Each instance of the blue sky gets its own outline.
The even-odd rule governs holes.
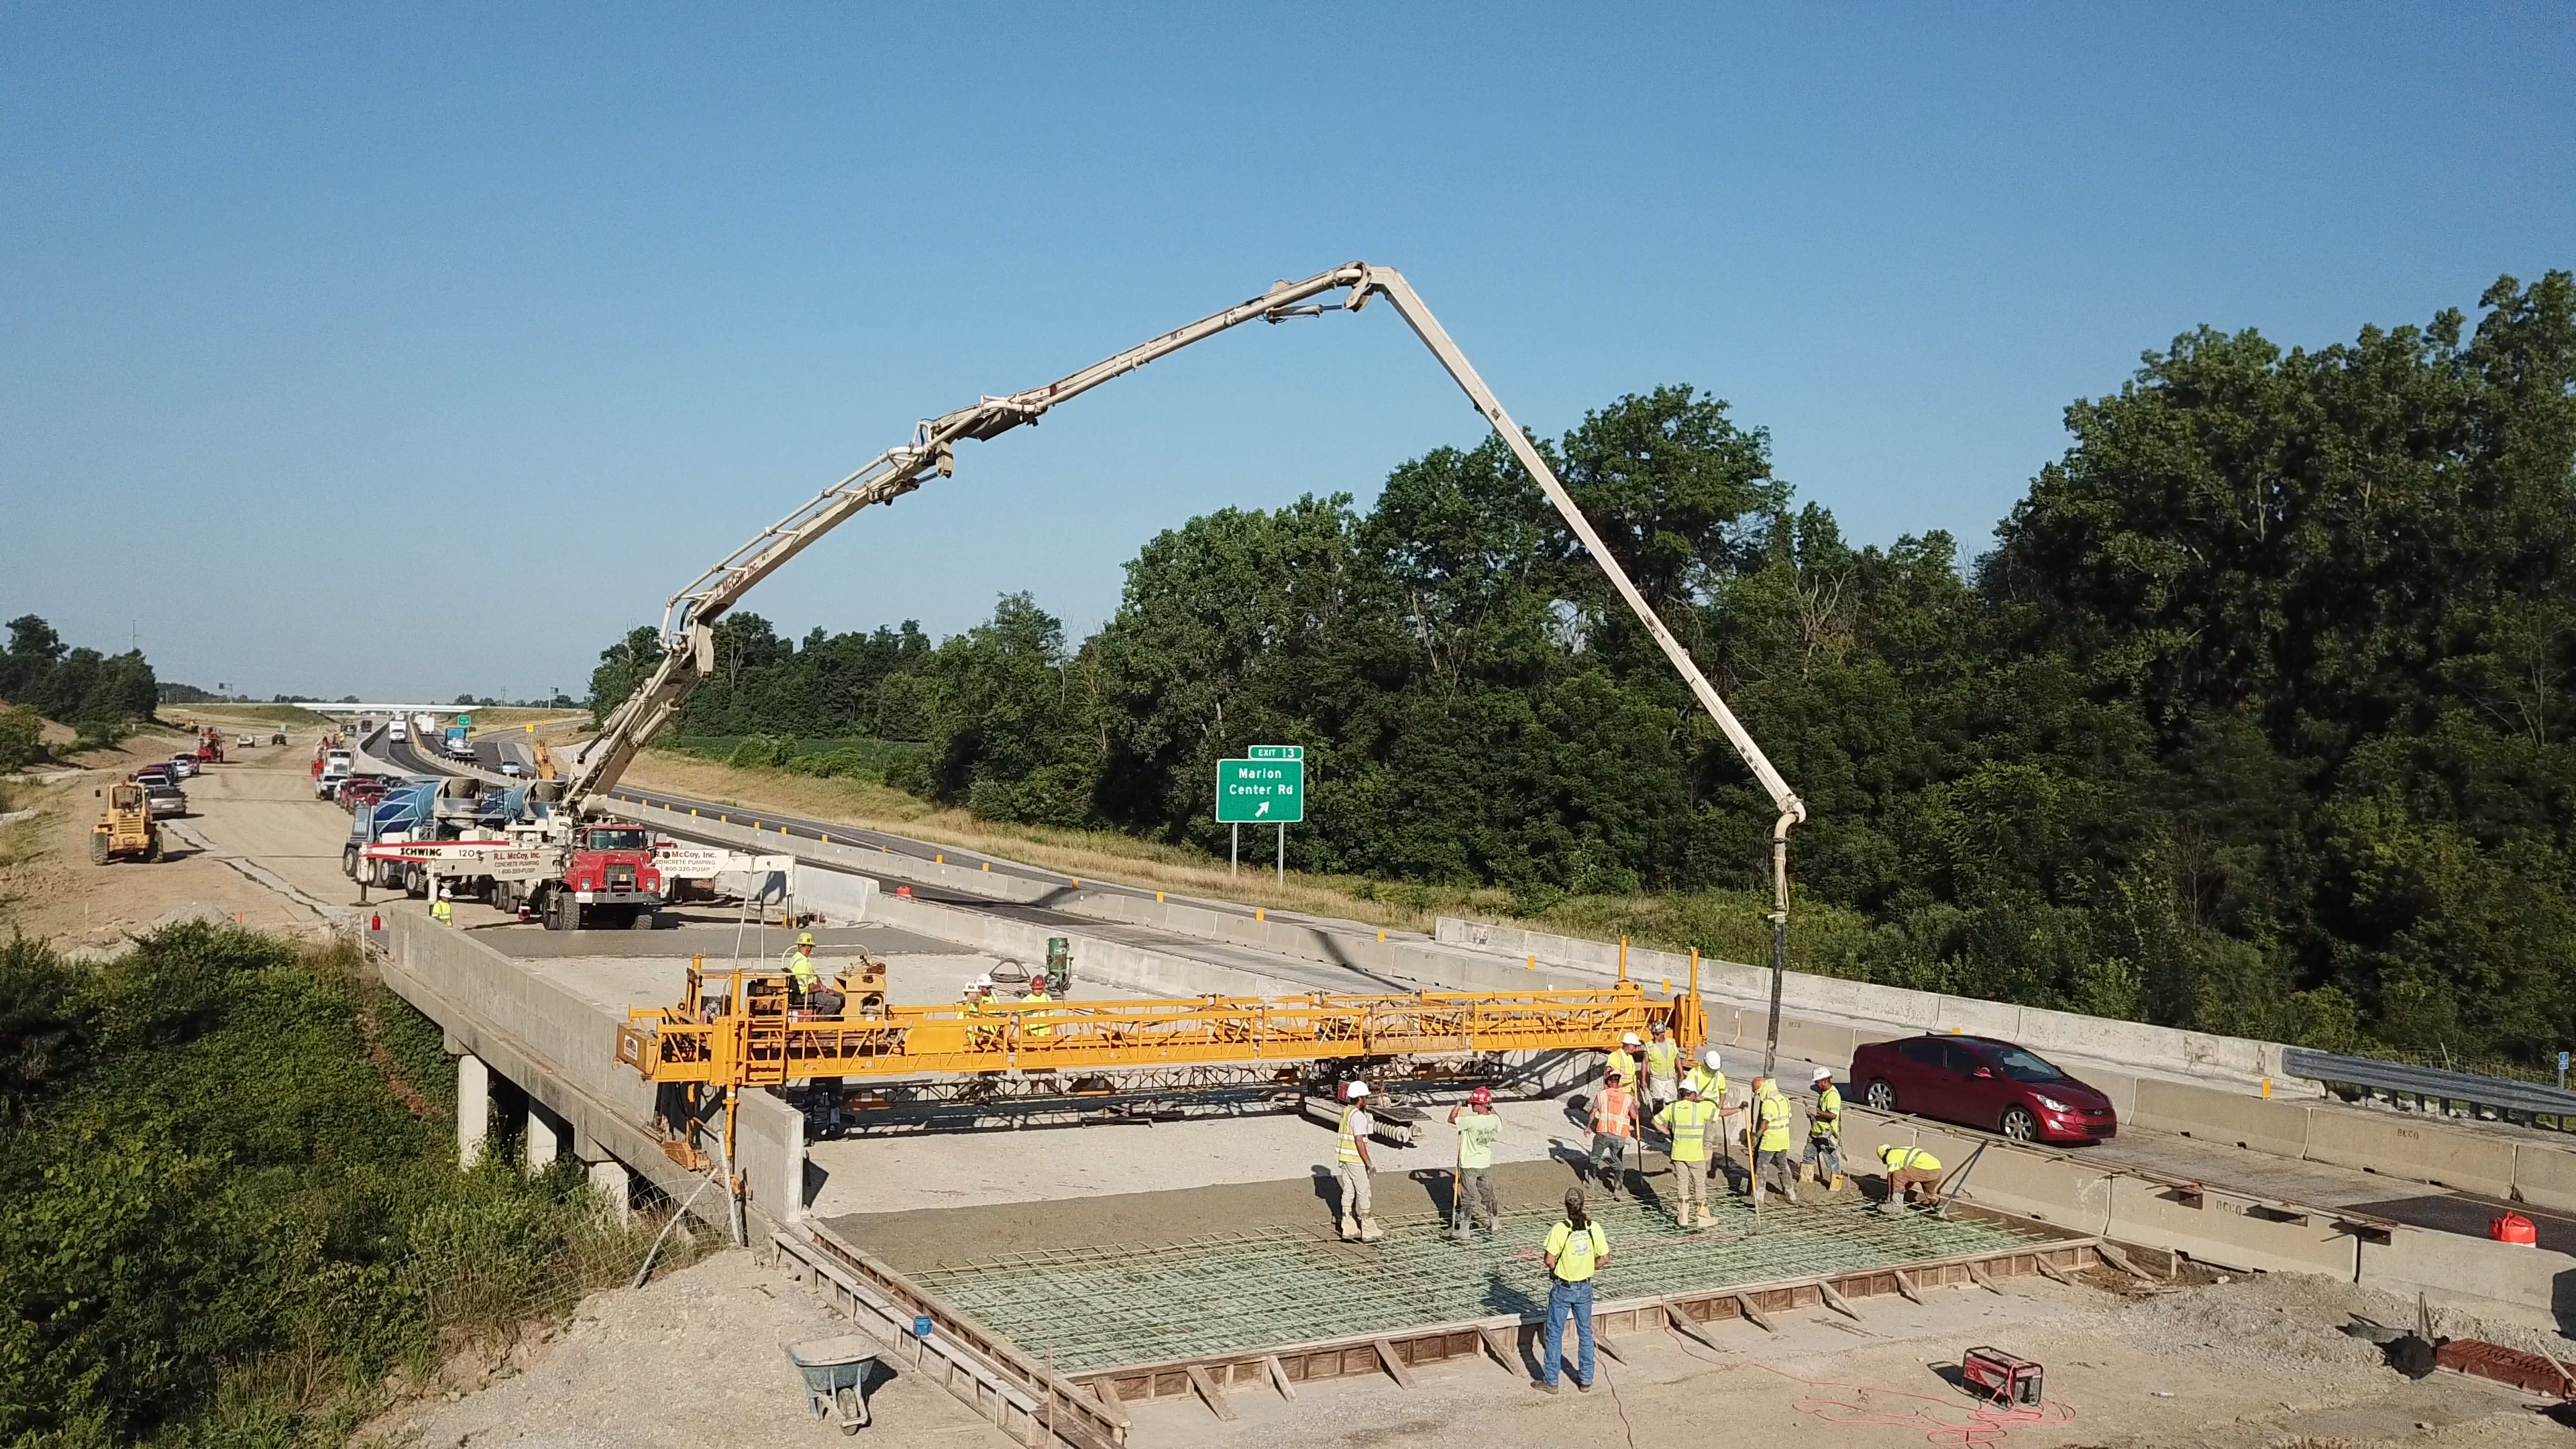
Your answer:
[[[3,4],[0,27],[0,617],[41,612],[77,641],[121,648],[133,627],[166,679],[337,695],[581,692],[597,650],[719,555],[939,411],[1044,381],[1263,288],[1356,257],[1404,269],[1518,417],[1551,436],[1618,394],[1687,380],[1773,432],[1778,470],[1864,542],[1945,527],[1973,551],[2063,441],[2062,407],[2118,386],[2143,350],[2203,322],[2313,347],[2473,301],[2494,277],[2576,265],[2576,29],[2565,6],[1881,8],[1781,16],[1705,7],[145,7]],[[962,459],[959,476],[859,518],[764,585],[748,604],[792,632],[913,619],[952,633],[1024,587],[1081,633],[1109,613],[1137,546],[1195,513],[1375,486],[1404,457],[1479,438],[1477,418],[1390,313],[1243,331],[1146,370]]]

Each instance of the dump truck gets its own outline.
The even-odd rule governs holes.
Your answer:
[[[160,860],[162,852],[161,830],[152,815],[149,794],[142,784],[128,781],[115,783],[96,793],[104,800],[102,814],[92,833],[90,855],[94,864],[103,864],[118,859],[140,859],[147,862]]]

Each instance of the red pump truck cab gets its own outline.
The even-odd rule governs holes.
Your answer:
[[[548,884],[540,897],[530,902],[550,931],[595,928],[650,929],[664,898],[662,876],[653,859],[649,830],[639,825],[609,822],[578,825],[561,879]]]

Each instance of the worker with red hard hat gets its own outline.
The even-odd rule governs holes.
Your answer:
[[[1448,1120],[1457,1130],[1457,1153],[1453,1190],[1453,1236],[1466,1241],[1472,1227],[1481,1227],[1490,1233],[1498,1229],[1499,1206],[1490,1177],[1494,1144],[1500,1136],[1502,1122],[1492,1109],[1493,1095],[1489,1088],[1475,1088],[1465,1104],[1453,1108]]]

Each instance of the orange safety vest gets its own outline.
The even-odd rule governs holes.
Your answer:
[[[1625,1088],[1605,1087],[1595,1096],[1591,1123],[1593,1131],[1619,1137],[1632,1136],[1632,1119],[1629,1111],[1630,1097]]]

